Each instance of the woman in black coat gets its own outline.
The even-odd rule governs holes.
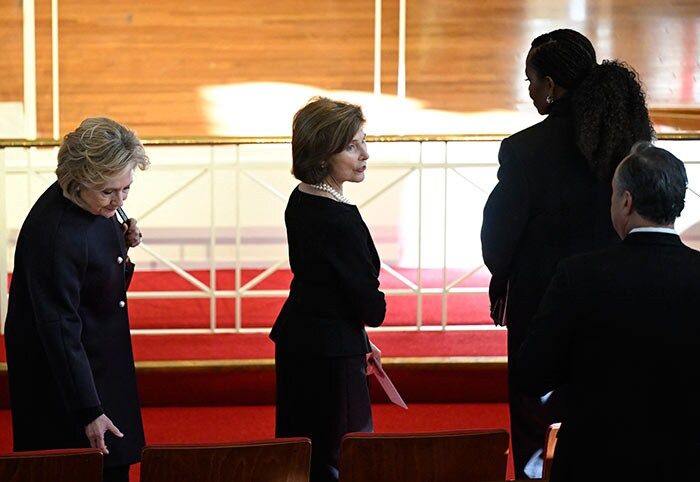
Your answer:
[[[618,62],[608,61],[597,64],[595,51],[590,41],[578,32],[562,29],[539,36],[532,43],[526,62],[526,73],[530,96],[539,113],[547,116],[543,121],[509,137],[502,142],[499,154],[498,182],[485,205],[482,232],[482,247],[485,263],[491,272],[490,297],[494,314],[504,307],[508,331],[508,356],[510,364],[517,353],[558,262],[565,257],[608,245],[618,240],[610,221],[611,178],[616,167],[636,141],[652,139],[653,134],[643,92],[635,72]],[[547,425],[561,420],[565,402],[564,391],[555,392],[545,399],[534,398],[520,392],[509,380],[509,399],[512,442],[516,479],[541,477],[542,451]]]
[[[372,431],[371,407],[366,377],[370,358],[379,361],[379,350],[369,342],[364,325],[377,327],[383,322],[386,308],[384,295],[379,289],[380,261],[369,231],[356,206],[343,196],[343,182],[360,182],[364,179],[368,156],[363,125],[365,121],[359,106],[318,98],[306,105],[294,116],[292,141],[293,173],[301,182],[292,192],[285,212],[290,264],[294,276],[288,297],[274,325],[270,336],[276,345],[276,436],[281,437],[305,436],[312,439],[311,482],[337,481],[340,441],[345,433],[359,431]]]
[[[135,168],[145,169],[149,163],[140,141],[130,130],[107,118],[88,118],[76,130],[65,137],[58,154],[57,181],[46,190],[35,203],[22,226],[17,242],[5,334],[15,451],[84,447],[97,447],[104,453],[104,481],[128,481],[129,465],[139,461],[144,439],[135,375],[127,308],[126,291],[133,267],[128,257],[128,248],[139,245],[141,235],[134,219],[119,223],[114,213],[127,198]]]

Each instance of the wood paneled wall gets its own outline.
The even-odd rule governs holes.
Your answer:
[[[374,46],[374,0],[165,0],[101,2],[85,0],[59,0],[61,134],[72,129],[87,115],[109,115],[133,127],[143,136],[212,134],[211,121],[206,115],[200,90],[201,86],[280,81],[319,89],[373,92]],[[587,33],[602,55],[624,58],[640,72],[649,93],[650,105],[694,107],[700,102],[699,24],[700,2],[693,0],[589,0],[583,13],[572,10],[577,2],[546,0],[504,0],[496,3],[477,0],[407,0],[407,96],[420,101],[428,108],[456,112],[529,109],[522,76],[524,56],[534,35],[566,25]],[[0,101],[22,101],[22,21],[20,0],[0,0]],[[50,0],[36,0],[38,111],[39,136],[51,136]],[[396,95],[398,36],[398,0],[384,0],[382,12],[382,94]],[[260,104],[259,108],[274,115],[274,105]]]

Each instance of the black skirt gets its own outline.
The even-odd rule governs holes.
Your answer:
[[[366,355],[334,358],[282,353],[276,350],[276,437],[309,437],[312,441],[311,482],[322,482],[337,481],[340,444],[343,436],[350,432],[371,432],[373,428],[366,370]]]

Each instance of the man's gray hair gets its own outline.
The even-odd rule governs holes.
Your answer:
[[[660,225],[670,225],[680,216],[685,204],[685,196],[688,183],[686,171],[683,162],[666,150],[656,147],[645,141],[633,145],[629,154],[618,167],[615,179],[619,194],[628,190],[632,196],[633,208],[642,217]]]

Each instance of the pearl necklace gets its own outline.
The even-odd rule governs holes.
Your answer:
[[[348,204],[351,204],[350,200],[346,197],[338,192],[331,186],[325,182],[310,185],[314,188],[328,193],[335,199],[340,202]]]

